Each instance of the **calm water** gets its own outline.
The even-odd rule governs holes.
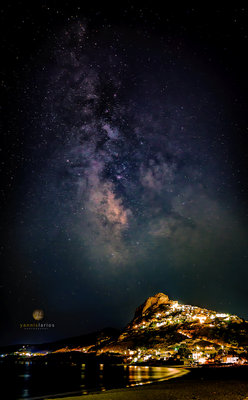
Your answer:
[[[0,372],[1,390],[0,397],[10,400],[15,399],[43,398],[41,396],[65,394],[70,395],[88,394],[88,392],[105,390],[139,384],[146,383],[153,380],[167,378],[180,372],[176,368],[158,367],[144,367],[108,365],[68,364],[58,363],[54,364],[44,363],[44,364],[28,361],[29,362],[7,363],[0,363]]]

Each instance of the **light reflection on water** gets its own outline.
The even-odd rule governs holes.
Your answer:
[[[24,365],[24,372],[23,374],[19,374],[18,377],[19,378],[24,380],[22,394],[21,398],[27,398],[29,397],[28,380],[31,378],[31,374],[29,372],[30,368],[29,368],[32,364],[32,362],[25,362]]]
[[[85,379],[85,364],[81,364],[81,379],[82,383],[80,385],[81,388],[84,388],[85,386],[85,384],[83,383]]]
[[[171,368],[160,366],[161,367],[143,366],[130,366],[128,367],[129,375],[129,381],[131,386],[141,384],[150,383],[151,381],[168,379],[176,374],[176,375],[180,375],[180,370],[176,368]],[[182,369],[181,372],[183,373]]]
[[[64,395],[71,396],[107,390],[115,388],[127,387],[146,384],[156,380],[167,379],[173,376],[177,376],[183,371],[176,368],[146,366],[95,364],[90,365],[86,364],[44,363],[31,363],[22,362],[13,364],[4,365],[0,363],[0,376],[5,377],[3,380],[3,388],[8,394],[8,400],[17,399],[28,399],[38,397]],[[14,382],[11,386],[6,382]]]

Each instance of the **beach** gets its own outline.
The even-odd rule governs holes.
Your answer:
[[[97,394],[93,394],[74,397],[63,397],[63,400],[140,400],[217,400],[243,400],[248,399],[248,383],[234,381],[222,382],[217,381],[215,382],[183,381],[179,382],[171,381],[170,382],[158,383],[130,388],[121,389],[104,392]]]
[[[182,377],[169,380],[162,382],[155,382],[151,384],[120,389],[115,389],[99,393],[79,396],[67,397],[62,397],[59,399],[68,400],[155,400],[228,400],[248,400],[248,384],[247,369],[243,370],[235,369],[233,375],[231,370],[227,370],[226,376],[224,376],[226,371],[222,370],[216,370],[207,371],[194,371]],[[233,379],[229,379],[232,374]]]

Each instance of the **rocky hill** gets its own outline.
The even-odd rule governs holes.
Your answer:
[[[181,358],[191,354],[191,358],[196,360],[202,358],[206,355],[209,360],[224,357],[233,357],[245,359],[247,355],[248,343],[248,323],[242,319],[235,315],[213,311],[195,306],[180,304],[176,301],[170,300],[168,296],[162,293],[159,293],[154,296],[150,297],[141,305],[136,309],[133,320],[130,322],[117,339],[100,349],[100,352],[114,352],[127,355],[127,359],[146,360],[149,358],[161,358],[166,359],[171,357],[175,357]]]

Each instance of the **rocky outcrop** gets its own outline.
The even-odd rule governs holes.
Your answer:
[[[137,317],[145,315],[147,313],[153,308],[153,309],[161,305],[162,304],[168,304],[170,301],[168,296],[162,293],[158,293],[158,294],[148,298],[145,302],[136,309],[134,319],[138,318]]]

